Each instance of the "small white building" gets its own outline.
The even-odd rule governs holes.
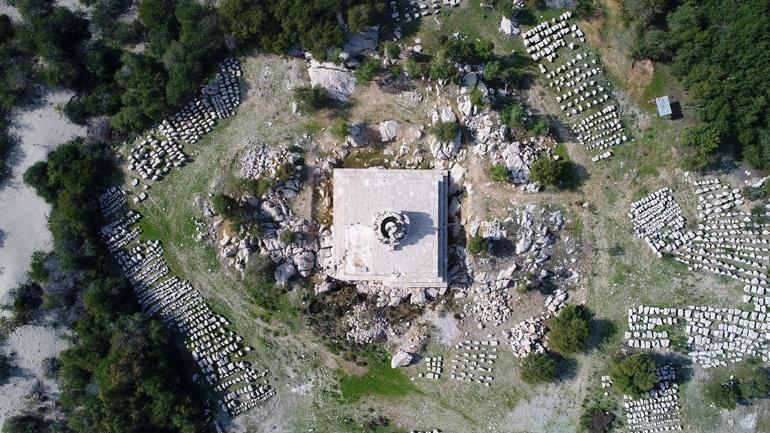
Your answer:
[[[661,117],[670,117],[672,114],[672,110],[669,98],[667,95],[665,95],[655,99],[658,115]]]

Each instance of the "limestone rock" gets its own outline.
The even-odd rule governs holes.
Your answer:
[[[277,267],[274,274],[275,278],[277,284],[283,286],[287,285],[289,280],[295,275],[297,270],[293,264],[287,262]]]
[[[391,363],[391,367],[395,369],[395,368],[399,368],[409,366],[413,361],[415,357],[415,354],[401,350],[399,350],[392,358]]]
[[[348,101],[350,97],[355,90],[355,79],[349,71],[345,68],[330,62],[321,63],[311,59],[308,72],[312,86],[320,86],[326,90],[330,98],[344,102]]]
[[[389,142],[394,140],[398,136],[399,132],[399,126],[397,122],[393,120],[385,121],[379,124],[379,131],[381,138],[381,142]]]

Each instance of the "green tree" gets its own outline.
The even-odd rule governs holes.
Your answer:
[[[0,44],[4,43],[9,40],[14,36],[14,30],[13,25],[10,18],[7,14],[0,14]]]
[[[26,282],[18,286],[13,292],[13,322],[17,325],[22,325],[29,322],[42,303],[42,296],[43,292],[41,287],[37,283],[31,282]]]
[[[549,325],[550,330],[549,337],[549,345],[551,349],[565,356],[576,353],[582,352],[585,348],[590,336],[590,323],[584,308],[579,306],[569,305],[563,308],[556,317],[552,319]]]
[[[564,167],[561,161],[555,160],[549,156],[543,156],[532,164],[530,167],[530,177],[533,181],[545,186],[552,186],[557,184],[564,171]]]
[[[736,382],[731,380],[725,381],[717,379],[716,376],[713,376],[706,384],[704,388],[704,395],[706,399],[719,408],[731,410],[735,408],[740,399],[740,392]]]
[[[514,103],[503,110],[500,114],[501,118],[501,122],[511,128],[520,128],[523,126],[524,120],[526,114],[523,107],[519,103]]]
[[[2,433],[40,433],[46,431],[48,424],[43,418],[35,414],[27,413],[26,414],[16,415],[7,418],[3,424]]]
[[[526,383],[533,385],[552,382],[556,377],[556,364],[552,357],[546,354],[534,353],[530,353],[519,361],[520,375],[521,379]]]
[[[657,381],[656,370],[656,364],[650,355],[643,353],[628,355],[629,356],[617,355],[613,356],[609,362],[609,373],[614,387],[621,392],[634,398],[638,398],[651,389]]]
[[[482,74],[485,81],[490,82],[497,78],[502,68],[500,61],[494,60],[495,61],[490,61],[485,64],[483,70]]]

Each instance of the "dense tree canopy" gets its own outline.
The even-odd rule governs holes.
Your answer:
[[[611,357],[609,364],[609,373],[614,386],[621,392],[625,394],[636,398],[640,397],[654,386],[657,380],[656,371],[656,364],[650,355],[643,353],[628,355],[629,356],[618,355]]]
[[[584,308],[580,306],[568,305],[562,309],[557,316],[552,319],[549,325],[550,330],[549,339],[549,344],[552,349],[563,355],[568,355],[581,352],[585,349],[587,343],[590,336],[590,323]]]
[[[770,117],[767,113],[770,108],[770,90],[766,84],[770,79],[770,17],[767,0],[750,0],[739,2],[727,2],[718,0],[692,1],[681,2],[670,0],[625,0],[623,4],[630,17],[641,20],[642,29],[635,53],[636,57],[647,57],[671,63],[672,71],[682,82],[696,102],[700,117],[708,125],[693,132],[689,142],[690,156],[684,163],[691,168],[705,167],[713,161],[713,153],[719,148],[733,147],[752,165],[759,168],[770,168]]]
[[[176,347],[160,322],[146,317],[140,310],[128,283],[107,260],[109,256],[97,233],[101,218],[96,202],[97,195],[106,187],[117,170],[104,147],[78,139],[60,146],[44,161],[33,166],[24,177],[52,207],[49,224],[54,240],[54,257],[64,268],[74,271],[76,286],[85,288],[79,295],[84,310],[73,327],[75,336],[72,346],[61,355],[62,404],[67,416],[67,425],[72,432],[104,432],[117,433],[142,431],[191,433],[203,431],[202,411],[199,402],[193,400],[186,369]],[[24,291],[24,297],[14,303],[26,307],[39,304],[39,288]]]

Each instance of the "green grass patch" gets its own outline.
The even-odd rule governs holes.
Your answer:
[[[310,121],[302,124],[302,130],[306,133],[310,135],[315,135],[319,133],[322,129],[323,127],[320,123],[312,121]]]
[[[651,82],[645,89],[643,93],[643,102],[646,102],[658,97],[663,96],[667,83],[667,78],[663,72],[657,67],[654,72],[653,78]],[[644,106],[648,106],[650,104],[643,104]],[[654,110],[656,108],[653,106]]]
[[[391,368],[387,359],[383,356],[377,356],[370,364],[369,370],[363,376],[351,375],[345,375],[340,380],[340,388],[343,398],[347,401],[352,403],[357,401],[366,396],[375,396],[389,398],[397,398],[405,396],[409,394],[421,394],[421,391],[413,384],[402,370]]]
[[[363,150],[355,152],[352,152],[343,160],[342,167],[347,168],[366,168],[376,166],[385,166],[387,158],[382,152],[382,150],[374,149],[372,150]]]
[[[568,151],[566,146],[564,144],[560,144],[554,149],[553,154],[559,156],[561,160],[567,161],[571,161],[571,158]]]

